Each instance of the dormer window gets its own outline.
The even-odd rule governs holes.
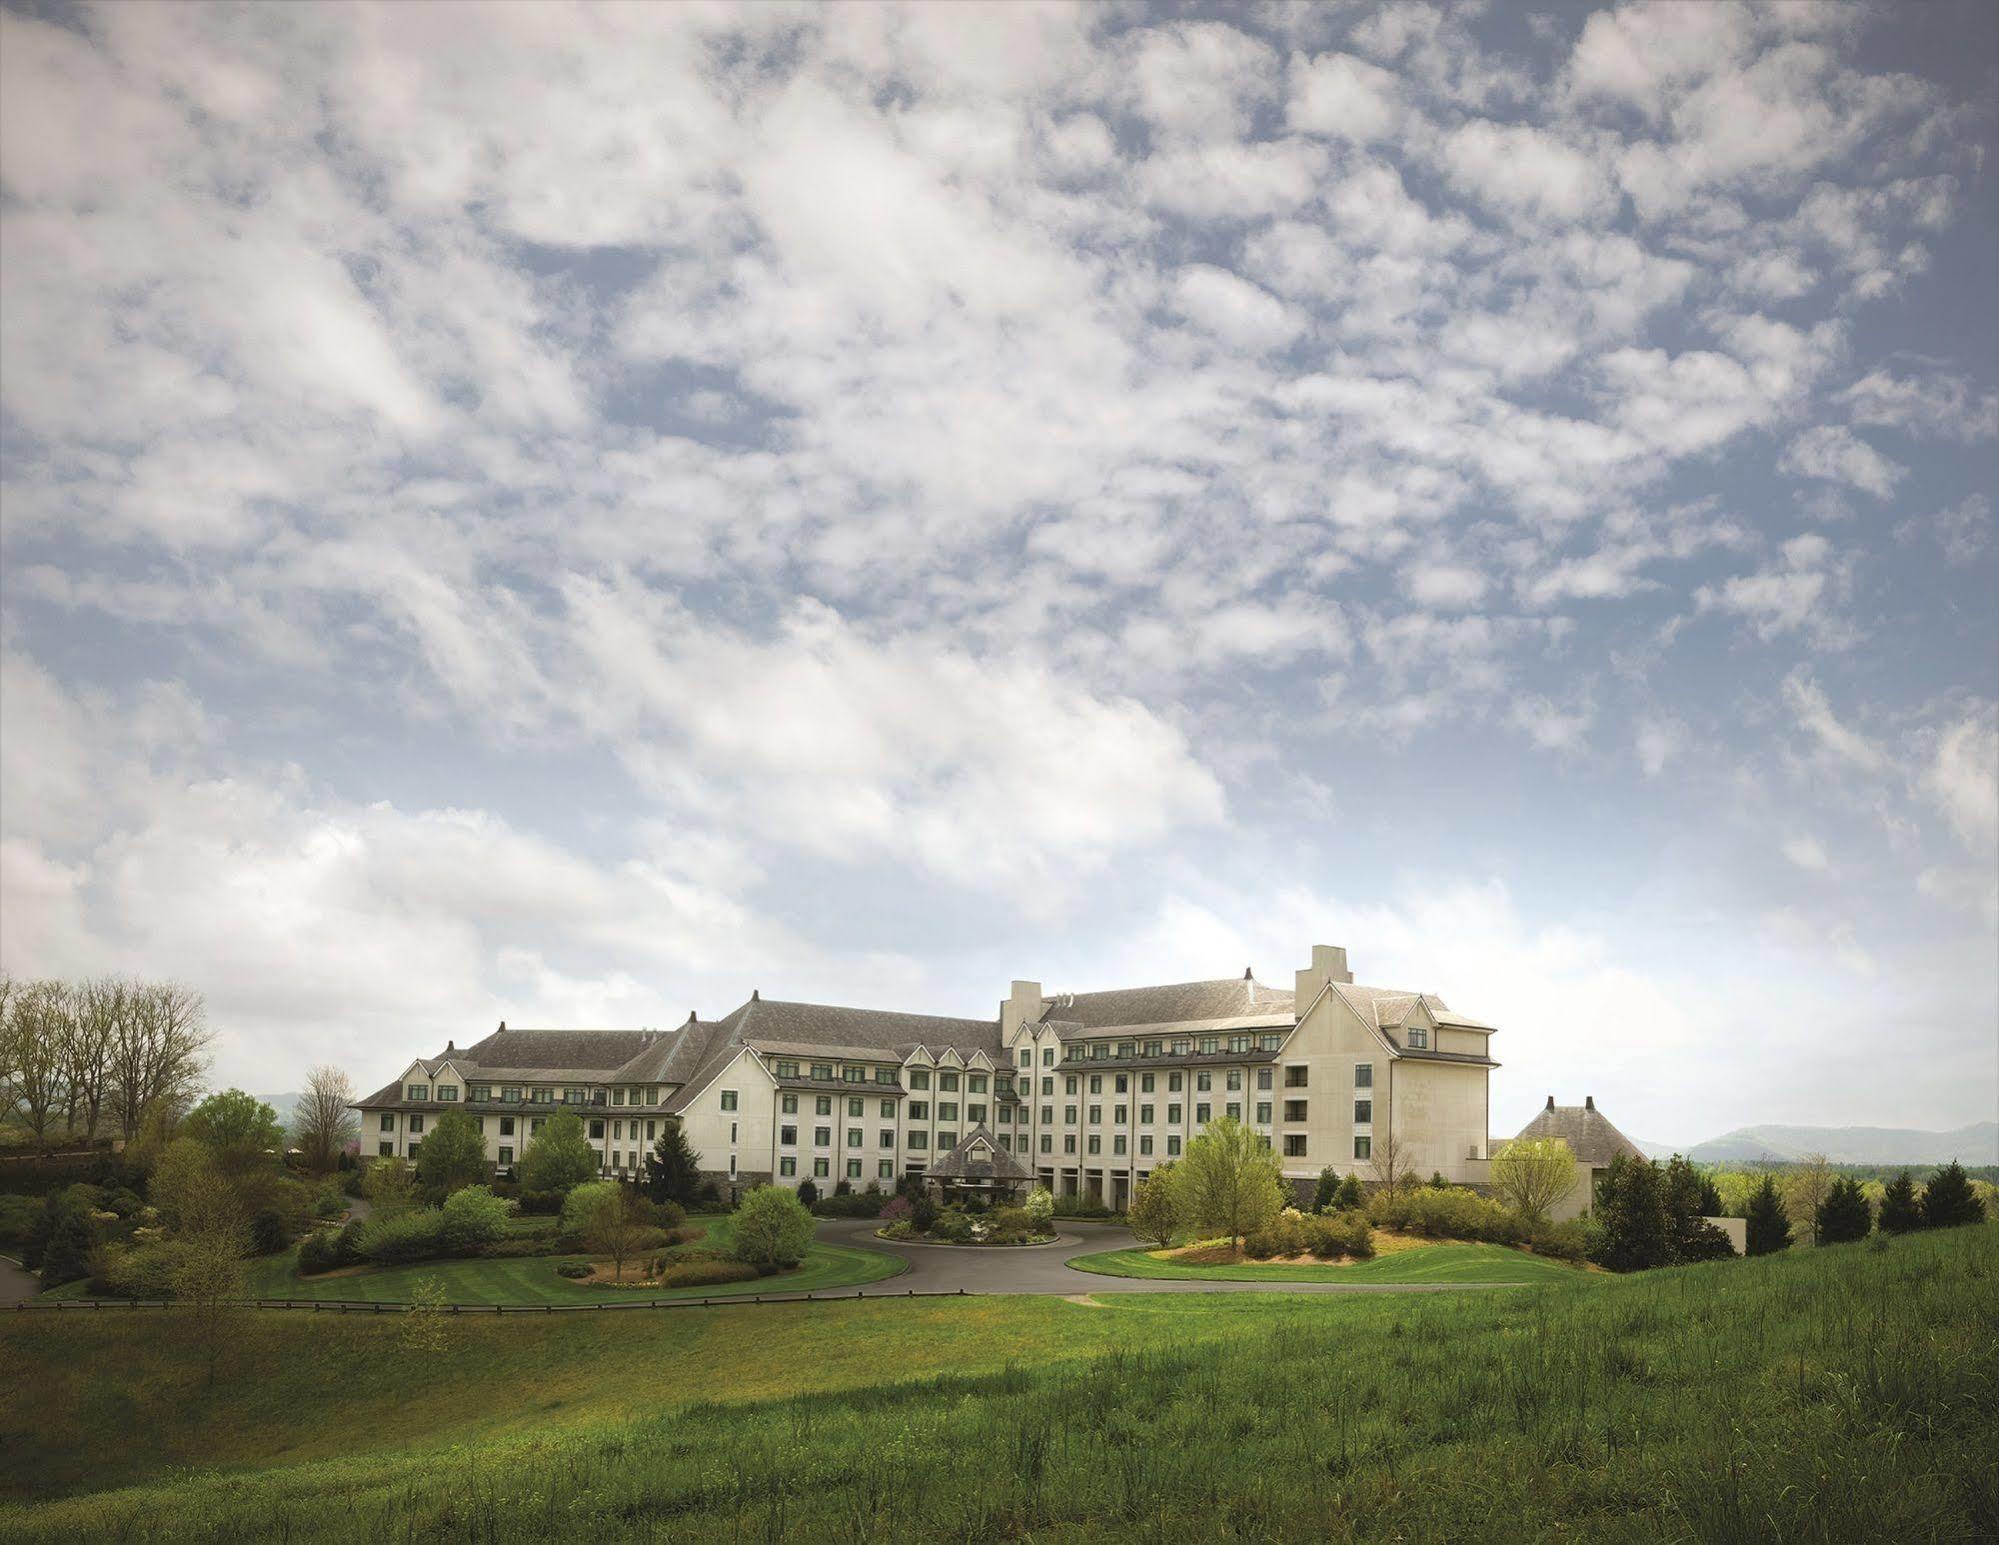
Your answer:
[[[457,1102],[459,1094],[459,1087],[455,1085],[439,1084],[436,1090],[437,1099],[441,1102]]]
[[[776,1063],[776,1074],[782,1078],[795,1078],[799,1076],[800,1063],[794,1060],[781,1060]]]
[[[833,1066],[829,1064],[813,1063],[811,1067],[811,1077],[816,1080],[825,1081],[831,1081],[834,1075]]]
[[[876,1066],[873,1071],[873,1078],[875,1083],[885,1085],[894,1083],[896,1076],[896,1070],[889,1066]]]
[[[907,1076],[908,1087],[912,1089],[928,1089],[930,1085],[930,1074],[928,1070],[919,1067],[909,1069]]]
[[[412,1101],[427,1101],[429,1097],[429,1085],[413,1083],[407,1086],[407,1098]]]
[[[1410,1049],[1427,1049],[1429,1045],[1428,1029],[1418,1026],[1410,1026],[1407,1032],[1408,1045]]]
[[[1030,1047],[1023,1046],[1019,1052],[1019,1064],[1023,1067],[1029,1067],[1032,1063],[1032,1051]]]
[[[1283,1037],[1282,1032],[1274,1032],[1261,1035],[1258,1040],[1259,1049],[1266,1051],[1275,1051],[1281,1048]]]

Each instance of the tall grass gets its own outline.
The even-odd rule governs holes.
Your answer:
[[[1127,1298],[1071,1312],[1110,1320],[1119,1332],[1095,1357],[1037,1366],[1031,1341],[1007,1367],[755,1403],[698,1405],[550,1437],[180,1481],[0,1514],[0,1537],[108,1540],[419,1538],[496,1541],[588,1536],[631,1540],[1132,1539],[1508,1538],[1557,1534],[1586,1540],[1965,1540],[1994,1537],[1999,1511],[1991,1457],[1999,1426],[1999,1309],[1992,1228],[1900,1240],[1493,1296],[1375,1300]],[[709,1341],[686,1380],[726,1381],[728,1347]],[[865,1333],[893,1336],[893,1319],[875,1314]],[[1190,1345],[1176,1326],[1221,1333]]]

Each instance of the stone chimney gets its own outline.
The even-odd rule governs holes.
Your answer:
[[[1348,968],[1345,948],[1326,945],[1316,945],[1312,947],[1311,966],[1296,972],[1294,993],[1296,1011],[1302,1014],[1328,981],[1351,985],[1353,978]]]
[[[1024,1021],[1030,1023],[1040,1020],[1048,1005],[1040,981],[1015,980],[1011,983],[1009,995],[1002,1008],[1002,1037],[1010,1037]]]
[[[1586,1095],[1585,1102],[1585,1109],[1594,1113],[1595,1108],[1593,1095]]]
[[[1555,1097],[1551,1094],[1547,1096],[1546,1109],[1552,1112],[1555,1108]]]
[[[498,1023],[498,1033],[503,1033],[507,1030],[506,1022],[503,1020]]]

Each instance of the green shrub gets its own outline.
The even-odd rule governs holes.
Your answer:
[[[101,1250],[91,1275],[91,1291],[107,1296],[152,1300],[172,1298],[174,1278],[196,1247],[180,1240],[153,1240],[130,1246],[108,1245]]]
[[[917,1196],[912,1202],[909,1221],[917,1233],[927,1233],[935,1223],[939,1215],[939,1211],[934,1202],[926,1194]]]
[[[881,1237],[896,1240],[908,1240],[918,1238],[918,1232],[907,1218],[893,1221],[878,1231]]]
[[[1560,1224],[1543,1224],[1532,1231],[1527,1242],[1534,1253],[1571,1262],[1580,1262],[1588,1257],[1589,1245],[1586,1228],[1580,1221],[1571,1220]]]
[[[478,1253],[506,1236],[511,1204],[493,1194],[487,1186],[475,1185],[461,1188],[446,1199],[443,1210],[446,1245],[456,1253],[469,1255]]]
[[[998,1231],[1015,1234],[1025,1237],[1035,1232],[1034,1219],[1026,1207],[1007,1207],[998,1209],[992,1215],[992,1226]]]
[[[686,1210],[680,1203],[672,1201],[657,1203],[656,1214],[659,1226],[671,1232],[679,1233],[685,1229],[687,1220]]]
[[[555,1271],[558,1276],[573,1280],[588,1278],[592,1273],[594,1268],[588,1263],[576,1262],[557,1264]]]
[[[790,1189],[766,1185],[753,1188],[743,1197],[735,1215],[734,1252],[737,1259],[767,1272],[798,1263],[810,1247],[813,1235],[811,1216]]]
[[[340,1230],[320,1229],[309,1234],[299,1246],[297,1268],[301,1276],[320,1274],[356,1264],[362,1259],[359,1248],[360,1227],[351,1224]]]
[[[1368,1219],[1377,1226],[1430,1238],[1451,1239],[1513,1245],[1524,1241],[1527,1231],[1524,1221],[1515,1210],[1463,1188],[1436,1188],[1426,1186],[1379,1192],[1368,1203]]]
[[[1055,1209],[1053,1194],[1044,1187],[1037,1186],[1029,1192],[1024,1204],[1024,1209],[1030,1215],[1035,1233],[1051,1233]]]
[[[522,1188],[519,1193],[517,1205],[520,1214],[530,1216],[557,1216],[563,1211],[564,1195],[561,1191],[540,1191]]]
[[[1297,1226],[1304,1248],[1317,1258],[1330,1260],[1343,1258],[1368,1259],[1374,1254],[1370,1227],[1365,1216],[1356,1210],[1329,1214],[1307,1215],[1300,1219]]]
[[[660,1286],[675,1287],[706,1286],[753,1280],[763,1274],[755,1266],[745,1262],[726,1260],[680,1262],[668,1265],[657,1274]]]
[[[361,1234],[359,1243],[362,1254],[376,1264],[403,1264],[440,1257],[448,1253],[445,1214],[436,1209],[414,1209],[388,1218],[369,1221]]]
[[[967,1243],[973,1238],[971,1220],[960,1212],[943,1212],[937,1216],[929,1231],[932,1238],[949,1243]]]
[[[1053,1215],[1058,1217],[1100,1219],[1108,1219],[1111,1215],[1111,1209],[1099,1199],[1088,1196],[1061,1196],[1053,1198]]]
[[[44,1220],[47,1203],[41,1196],[0,1195],[0,1250],[16,1252],[22,1249]]]
[[[878,1216],[884,1200],[879,1192],[851,1192],[822,1197],[811,1205],[812,1214],[821,1217],[871,1218]]]

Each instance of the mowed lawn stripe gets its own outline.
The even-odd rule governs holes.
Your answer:
[[[1503,1246],[1472,1243],[1444,1243],[1396,1252],[1360,1262],[1269,1265],[1248,1264],[1202,1265],[1155,1257],[1139,1247],[1073,1257],[1066,1264],[1082,1272],[1136,1279],[1292,1282],[1453,1283],[1544,1283],[1588,1278],[1590,1274],[1570,1264]]]

